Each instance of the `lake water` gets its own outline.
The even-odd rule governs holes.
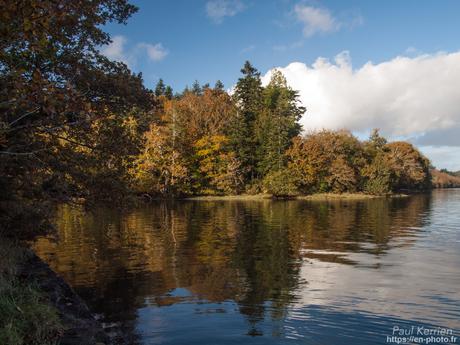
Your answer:
[[[99,316],[117,344],[330,344],[395,344],[401,330],[413,331],[412,335],[420,337],[411,326],[438,331],[438,343],[460,343],[460,203],[460,190],[438,190],[429,195],[418,195],[407,198],[352,201],[191,201],[159,202],[122,214],[110,208],[101,208],[88,212],[67,206],[60,207],[56,221],[59,238],[40,238],[35,245],[36,252],[73,287]],[[448,338],[440,339],[440,332],[447,332]],[[409,343],[421,343],[414,337]]]

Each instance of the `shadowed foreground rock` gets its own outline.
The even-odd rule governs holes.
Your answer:
[[[109,344],[109,338],[105,333],[100,323],[95,318],[84,301],[74,292],[72,288],[35,254],[31,254],[21,269],[20,276],[28,281],[33,281],[37,282],[38,286],[48,297],[52,305],[56,307],[58,311],[65,330],[60,342],[61,345],[100,345]]]

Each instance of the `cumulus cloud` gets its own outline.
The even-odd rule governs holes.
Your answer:
[[[460,98],[460,52],[418,56],[413,58],[400,56],[379,64],[367,63],[359,69],[353,69],[348,52],[342,52],[335,57],[335,61],[331,62],[324,58],[318,58],[311,67],[297,61],[279,69],[286,77],[292,88],[299,90],[302,103],[307,107],[307,114],[302,120],[305,129],[337,128],[347,128],[357,131],[366,131],[372,128],[379,128],[388,135],[397,136],[416,136],[439,130],[447,130],[460,124],[460,112],[458,108],[458,102]],[[264,83],[268,83],[272,70],[263,77]],[[458,137],[456,143],[460,144]]]
[[[146,43],[139,43],[138,47],[145,50],[149,58],[154,61],[160,61],[164,59],[168,54],[169,53],[167,49],[165,49],[161,43],[158,43],[154,45]]]
[[[311,66],[298,62],[294,62],[285,67],[278,68],[285,76],[290,86],[299,91],[301,101],[308,111],[301,120],[304,130],[333,129],[347,128],[357,133],[367,133],[373,128],[380,128],[383,134],[394,139],[398,138],[409,139],[418,145],[429,146],[449,146],[453,148],[460,146],[460,52],[448,53],[427,54],[415,57],[398,56],[391,60],[376,64],[369,62],[357,69],[353,69],[349,52],[342,52],[336,56],[333,62],[319,57]],[[263,78],[263,83],[267,84],[271,75],[272,69]]]
[[[206,10],[207,16],[217,23],[221,23],[225,17],[231,17],[244,10],[245,6],[243,2],[239,0],[211,0],[206,3]]]
[[[164,59],[168,55],[169,51],[160,43],[155,44],[145,43],[140,43],[129,49],[127,47],[128,39],[121,35],[113,36],[111,43],[101,48],[101,53],[110,59],[113,60],[122,62],[129,66],[131,69],[135,67],[138,58],[144,54],[146,54],[149,59],[156,62]]]
[[[340,25],[337,21],[327,9],[309,6],[304,4],[297,4],[294,8],[294,12],[298,20],[304,24],[303,33],[306,38],[315,35],[313,34],[324,32],[332,32],[338,30]]]

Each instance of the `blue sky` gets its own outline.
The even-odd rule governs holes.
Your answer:
[[[132,69],[143,72],[147,86],[152,86],[160,76],[175,89],[180,90],[197,79],[201,82],[213,82],[220,78],[227,86],[235,83],[241,66],[247,58],[262,72],[276,66],[283,66],[293,61],[311,63],[318,57],[332,57],[344,50],[350,51],[355,67],[368,61],[381,62],[407,52],[420,52],[457,51],[460,47],[459,35],[460,21],[460,1],[335,1],[307,2],[283,0],[228,1],[236,4],[238,14],[214,18],[207,14],[207,1],[190,0],[174,1],[138,1],[131,2],[139,7],[139,12],[130,19],[127,25],[109,25],[107,29],[113,36],[121,35],[127,38],[126,51],[141,42],[152,44],[160,43],[169,53],[162,61],[153,61],[144,56],[138,57]],[[299,3],[327,10],[342,25],[339,29],[328,32],[322,32],[306,38],[303,34],[303,23],[296,18],[294,8]]]
[[[331,123],[346,127],[357,133],[365,133],[373,127],[382,128],[383,132],[393,138],[407,138],[422,146],[425,153],[439,166],[460,169],[460,158],[456,152],[460,151],[460,118],[456,111],[456,100],[460,98],[455,86],[460,89],[460,41],[460,1],[356,1],[246,0],[203,0],[159,1],[138,0],[130,1],[139,7],[139,12],[130,19],[127,25],[110,24],[106,28],[115,40],[111,46],[103,48],[104,53],[111,58],[124,61],[136,72],[142,72],[146,85],[153,88],[160,77],[177,92],[197,79],[200,83],[213,83],[219,78],[229,89],[240,76],[239,71],[245,60],[250,60],[264,75],[277,66],[287,75],[288,82],[300,90],[307,109],[334,109],[334,113],[316,110],[303,120],[304,128],[334,127]],[[324,90],[327,85],[333,85],[343,85],[332,92]],[[329,106],[343,101],[345,111]],[[367,100],[362,102],[361,92],[366,92]],[[353,85],[352,92],[347,88],[346,83]],[[430,99],[432,89],[436,97]],[[309,98],[309,94],[314,94],[316,99]],[[318,91],[311,85],[319,85]],[[294,66],[293,61],[302,63]]]

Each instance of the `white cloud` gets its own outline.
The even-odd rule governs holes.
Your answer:
[[[100,52],[108,58],[112,60],[123,62],[128,66],[132,66],[134,61],[133,60],[133,56],[129,56],[125,50],[125,44],[127,43],[127,39],[123,36],[119,35],[113,37],[111,43],[103,47]]]
[[[245,6],[243,2],[239,0],[209,0],[206,4],[206,10],[207,16],[217,23],[221,23],[225,17],[231,17],[244,10]]]
[[[377,64],[369,62],[357,69],[353,69],[348,52],[341,52],[332,63],[324,58],[318,58],[311,67],[297,61],[279,69],[283,72],[292,88],[299,90],[301,100],[307,111],[301,121],[305,130],[315,130],[324,128],[333,129],[347,128],[355,132],[367,132],[374,128],[380,128],[383,134],[393,138],[409,138],[416,144],[426,146],[460,146],[460,52],[405,57],[399,56],[391,60]],[[263,78],[264,84],[268,83],[271,70]]]
[[[316,34],[325,33],[329,33],[337,31],[341,29],[352,29],[363,24],[364,20],[358,11],[350,10],[340,12],[336,18],[328,9],[324,8],[311,6],[303,3],[298,3],[294,8],[293,13],[296,20],[302,23],[303,27],[303,35],[308,38]]]
[[[348,52],[343,52],[336,56],[334,64],[324,58],[318,58],[311,67],[299,62],[294,62],[283,68],[279,68],[287,78],[289,84],[300,92],[301,100],[307,108],[307,114],[302,120],[305,129],[337,128],[348,128],[358,131],[364,131],[377,127],[389,135],[400,136],[408,136],[421,135],[434,130],[447,129],[460,124],[460,112],[458,106],[460,95],[460,52],[420,56],[415,58],[397,57],[389,61],[378,64],[369,62],[357,70],[353,70]],[[271,70],[263,78],[264,84],[269,81]]]
[[[168,54],[169,53],[167,49],[165,49],[161,43],[158,43],[154,45],[146,43],[141,43],[137,46],[142,49],[145,49],[149,58],[154,61],[160,61],[164,59]]]
[[[296,16],[297,20],[303,23],[304,27],[303,29],[303,33],[305,37],[310,37],[317,33],[324,33],[331,32],[335,31],[339,29],[340,25],[337,21],[327,9],[315,7],[310,6],[302,4],[297,4],[294,8],[294,12]]]
[[[146,54],[149,59],[156,62],[164,59],[170,52],[160,43],[155,44],[145,43],[140,43],[136,45],[131,49],[127,49],[128,39],[121,35],[113,36],[111,43],[101,48],[101,53],[112,60],[123,62],[131,68],[131,69],[135,67],[137,60],[142,54]]]

